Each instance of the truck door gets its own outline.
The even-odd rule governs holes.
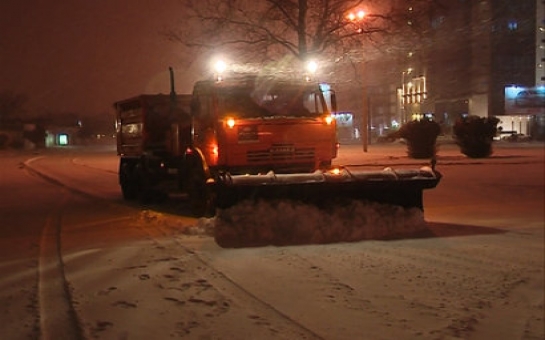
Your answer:
[[[194,94],[192,101],[191,107],[193,122],[193,146],[201,151],[208,165],[215,165],[217,161],[217,140],[215,136],[213,107],[213,103],[210,95],[206,94]]]

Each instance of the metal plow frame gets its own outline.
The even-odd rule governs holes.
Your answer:
[[[322,209],[326,209],[331,206],[342,204],[348,200],[360,200],[400,206],[407,208],[418,208],[423,210],[423,190],[436,187],[441,178],[441,174],[430,167],[424,167],[416,170],[396,170],[389,168],[382,170],[350,170],[346,168],[323,171],[318,170],[313,173],[285,174],[276,174],[272,172],[262,175],[232,175],[224,173],[209,184],[215,194],[216,207],[220,209],[226,209],[242,201],[275,200],[287,199],[317,206]]]

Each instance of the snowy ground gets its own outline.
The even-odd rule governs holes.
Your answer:
[[[216,219],[195,219],[150,209],[137,210],[112,204],[112,199],[94,203],[92,209],[85,198],[73,195],[63,208],[62,243],[63,265],[74,308],[83,333],[87,339],[374,339],[544,339],[544,165],[543,148],[499,148],[489,160],[468,160],[450,145],[439,150],[438,168],[445,176],[438,187],[425,194],[425,214],[379,206],[359,205],[341,210],[335,219],[287,202],[274,206],[238,206],[236,211],[225,212],[236,225],[266,224],[271,229],[298,230],[309,237],[310,242],[295,246],[265,246],[230,249],[218,247],[212,236],[217,225]],[[406,166],[423,165],[421,161],[406,159],[404,148],[394,146],[371,147],[368,154],[360,154],[356,145],[340,156],[338,162],[370,166]],[[110,182],[115,186],[115,158],[81,158],[76,163],[108,170],[91,182],[90,190],[98,190]],[[336,232],[347,223],[354,230],[345,237],[370,238],[364,241],[315,244],[323,227]],[[391,227],[409,232],[426,231],[423,236],[381,240]],[[105,217],[111,209],[119,210],[119,218]]]
[[[512,232],[492,229],[470,229],[469,235],[459,236],[460,228],[453,230],[439,226],[432,227],[441,237],[281,247],[256,247],[224,250],[209,242],[212,225],[211,219],[202,219],[194,223],[144,210],[134,224],[146,231],[152,229],[175,237],[134,248],[117,249],[98,262],[109,264],[92,272],[103,288],[98,294],[77,294],[78,307],[84,320],[96,323],[87,325],[95,337],[107,339],[117,337],[123,328],[129,338],[146,338],[145,334],[159,333],[161,338],[174,336],[192,339],[453,339],[542,339],[544,334],[543,301],[543,231]],[[166,327],[162,332],[153,327],[147,333],[131,325],[129,320],[147,320],[150,309],[163,313],[160,321],[154,318],[149,319],[150,324],[177,324],[174,329]],[[77,269],[73,274],[72,281],[80,292],[88,291],[77,278]],[[95,258],[93,254],[82,254],[79,262]],[[136,287],[146,288],[137,295],[131,294]],[[69,262],[68,267],[79,268],[78,263]],[[122,316],[114,310],[126,309]],[[101,308],[111,311],[100,315]]]

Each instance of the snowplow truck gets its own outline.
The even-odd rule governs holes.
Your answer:
[[[151,200],[159,187],[178,190],[187,194],[190,209],[195,216],[213,215],[217,209],[226,209],[242,201],[266,199],[291,199],[320,206],[337,199],[360,199],[423,209],[422,191],[437,186],[440,176],[433,168],[395,171],[391,169],[377,171],[351,170],[346,167],[331,166],[338,149],[335,118],[336,104],[335,92],[326,84],[267,76],[244,75],[199,81],[195,84],[191,95],[177,95],[174,90],[173,74],[171,69],[171,94],[141,95],[115,103],[118,153],[120,157],[119,180],[124,199]]]
[[[120,157],[119,172],[119,182],[125,199],[138,199],[148,202],[156,197],[157,190],[164,191],[174,188],[187,194],[191,210],[197,216],[207,215],[214,211],[219,180],[234,176],[266,174],[271,171],[278,174],[311,173],[316,170],[329,168],[337,153],[336,124],[330,109],[335,100],[334,95],[325,84],[244,75],[221,80],[205,80],[195,83],[193,93],[188,95],[175,93],[173,76],[171,71],[171,94],[140,95],[114,103],[116,114],[117,150]]]

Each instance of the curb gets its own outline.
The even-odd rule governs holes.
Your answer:
[[[545,148],[543,143],[534,143],[527,145],[509,143],[509,144],[494,145],[493,152],[491,156],[484,158],[470,158],[461,153],[456,144],[439,144],[436,157],[437,166],[448,165],[468,165],[491,164],[545,164]],[[357,144],[348,144],[340,146],[337,157],[333,163],[334,165],[355,166],[378,166],[383,165],[387,166],[394,165],[402,166],[429,165],[432,159],[412,159],[407,156],[407,148],[405,144],[399,143],[391,144],[372,144],[368,146],[368,151],[364,152],[362,146]]]

